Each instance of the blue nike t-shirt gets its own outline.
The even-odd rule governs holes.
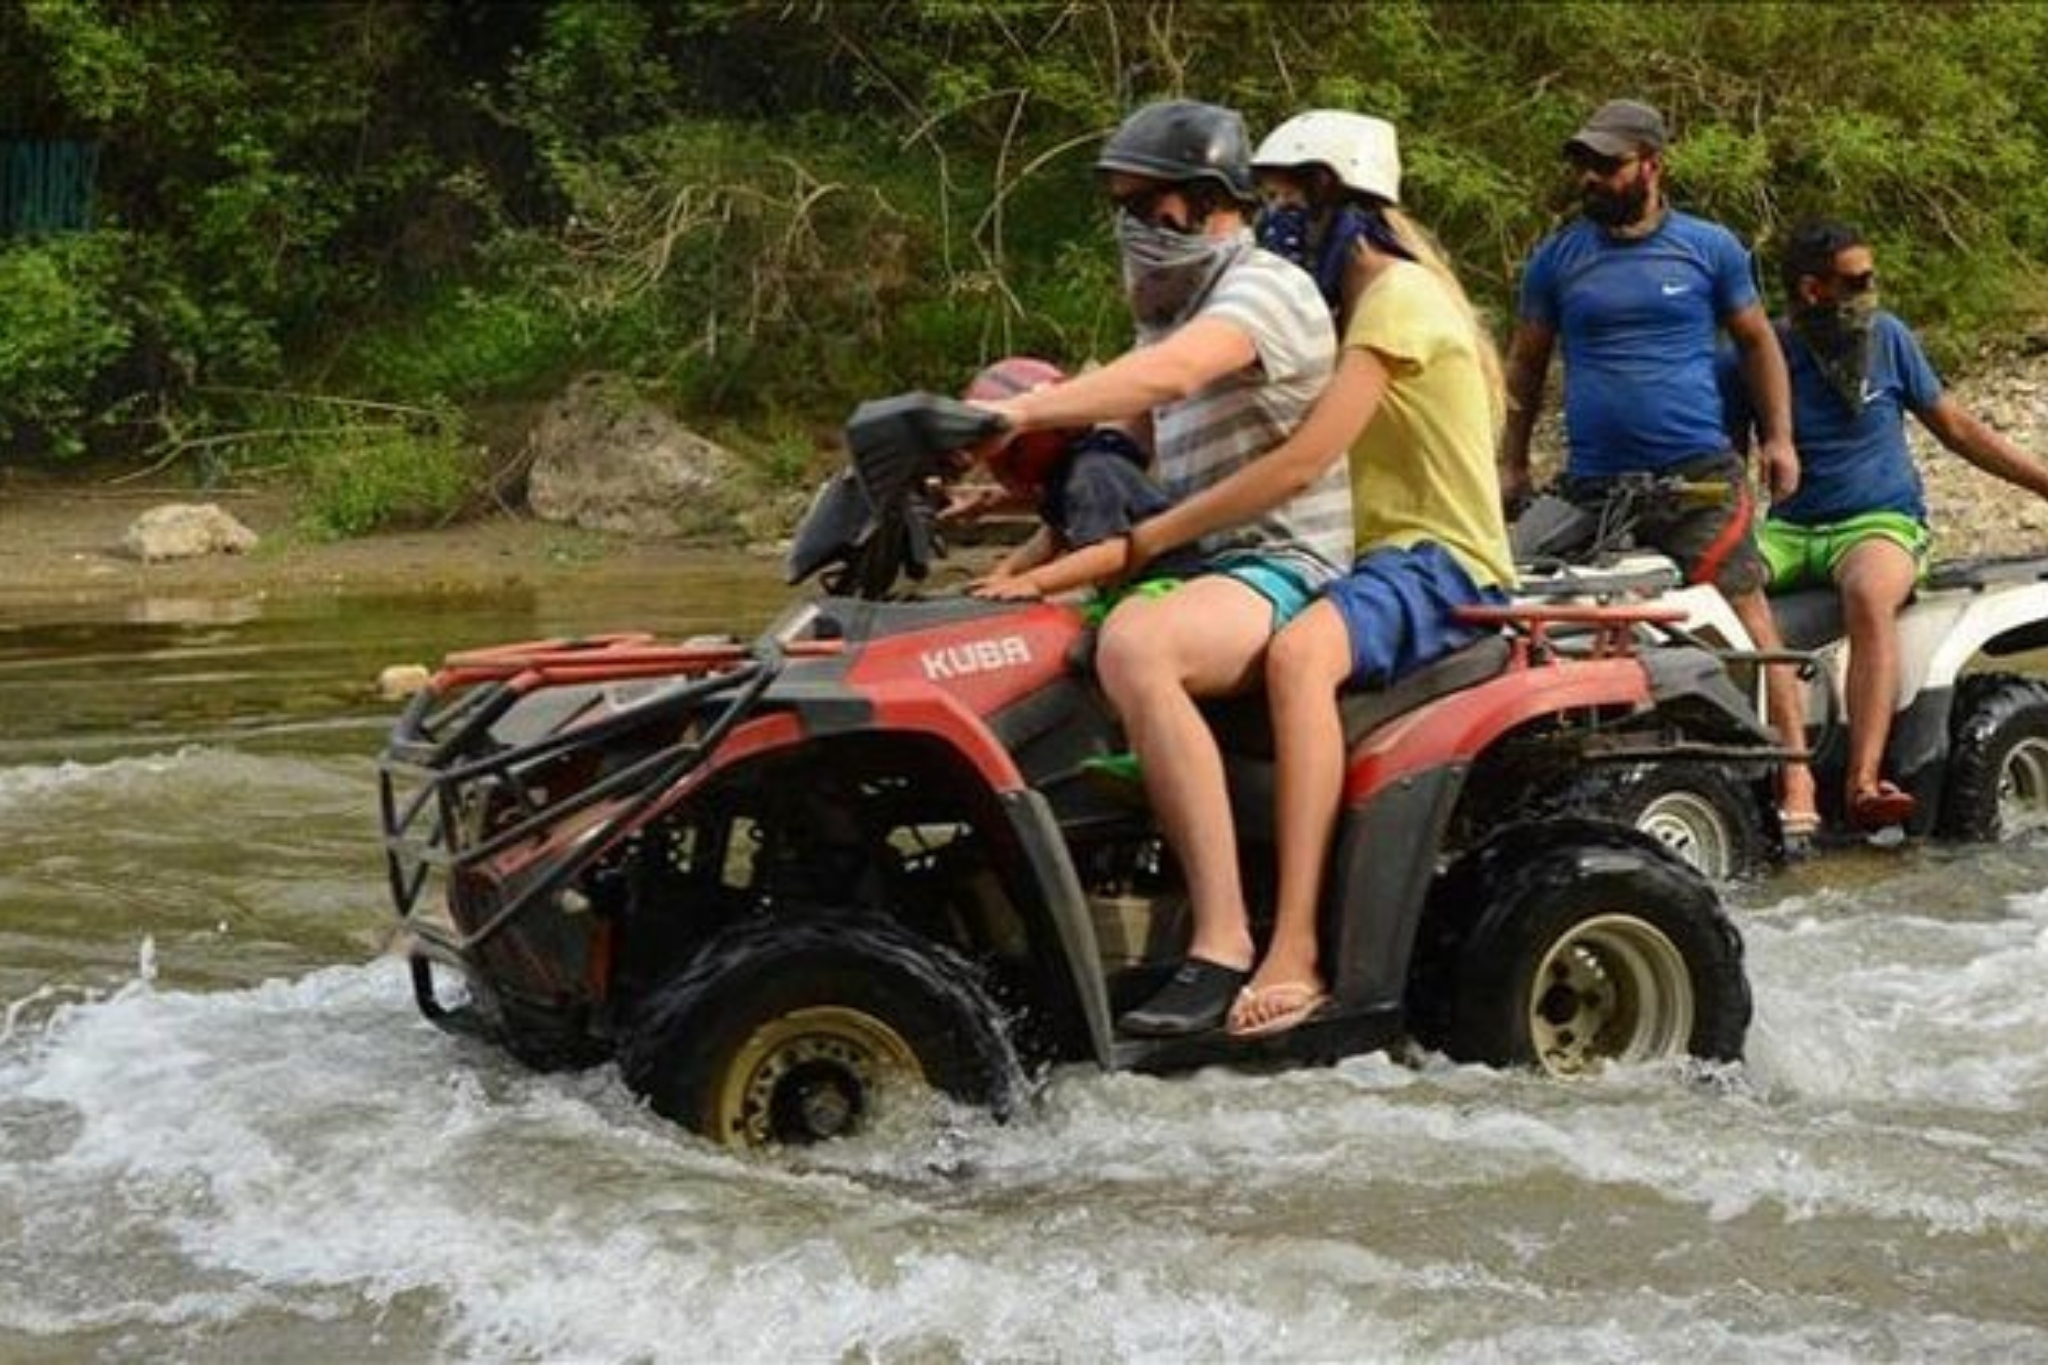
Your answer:
[[[1783,320],[1776,324],[1790,375],[1794,440],[1802,470],[1794,497],[1771,506],[1770,517],[1802,525],[1826,525],[1873,511],[1892,511],[1926,521],[1923,485],[1905,438],[1905,413],[1925,414],[1942,398],[1942,384],[1913,333],[1898,317],[1881,310],[1873,317],[1872,354],[1860,411],[1852,410],[1826,379],[1812,353]],[[1740,377],[1738,360],[1730,350],[1720,358],[1720,375],[1732,433],[1744,437],[1753,429],[1754,415]]]
[[[1562,344],[1569,476],[1600,477],[1663,468],[1729,448],[1714,363],[1722,320],[1759,302],[1748,252],[1727,228],[1673,210],[1653,233],[1641,238],[1616,238],[1583,218],[1539,245],[1522,276],[1519,316],[1554,329]]]

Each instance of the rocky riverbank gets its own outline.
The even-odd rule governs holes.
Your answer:
[[[1945,450],[1917,423],[1909,423],[1910,439],[1926,484],[1936,558],[1959,558],[1979,555],[2048,554],[2048,503],[1981,471],[1961,457]],[[2048,461],[2048,350],[1994,361],[1957,380],[1950,388],[1957,401],[2036,457]]]
[[[145,564],[122,552],[122,535],[140,512],[160,502],[195,499],[189,491],[48,479],[0,468],[0,602],[182,592],[201,594],[414,587],[474,590],[505,582],[543,582],[569,576],[648,571],[715,552],[671,540],[568,529],[525,516],[501,515],[434,529],[328,543],[310,539],[294,530],[290,497],[280,489],[243,489],[208,495],[260,534],[262,542],[252,553]],[[1938,558],[2048,553],[2048,502],[2023,493],[1940,448],[1917,424],[1908,424],[1926,483]],[[1986,360],[1951,385],[1957,400],[2038,457],[2048,460],[2048,351]],[[1543,434],[1550,464],[1556,460],[1555,424]]]

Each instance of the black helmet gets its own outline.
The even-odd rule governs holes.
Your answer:
[[[1251,172],[1249,140],[1242,120],[1235,110],[1185,99],[1148,104],[1130,115],[1107,141],[1096,162],[1096,170],[1124,172],[1176,183],[1212,180],[1239,202],[1256,202],[1256,192]]]

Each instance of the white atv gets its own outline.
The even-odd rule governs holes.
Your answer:
[[[2048,822],[2048,682],[2005,661],[2048,646],[2048,557],[1947,560],[1937,564],[1897,619],[1902,665],[1883,771],[1918,802],[1906,833],[1972,841],[1996,841]],[[1709,586],[1684,586],[1670,559],[1634,546],[1630,531],[1652,498],[1719,497],[1723,489],[1648,476],[1620,482],[1600,513],[1588,513],[1553,495],[1540,496],[1515,523],[1514,540],[1525,596],[1554,599],[1624,600],[1651,597],[1686,610],[1685,631],[1722,654],[1763,715],[1762,656],[1720,593]],[[1744,875],[1786,849],[1767,766],[1690,760],[1594,770],[1544,800],[1633,822],[1716,879]],[[1849,650],[1837,593],[1816,588],[1771,599],[1786,648],[1806,665],[1809,750],[1828,828],[1842,828],[1841,794],[1846,756],[1846,680]]]

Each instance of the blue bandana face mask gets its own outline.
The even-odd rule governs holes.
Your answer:
[[[1360,240],[1388,253],[1408,260],[1410,253],[1397,241],[1383,216],[1349,204],[1323,216],[1302,205],[1290,204],[1264,209],[1256,225],[1259,245],[1310,272],[1333,314],[1342,307],[1345,272]]]

